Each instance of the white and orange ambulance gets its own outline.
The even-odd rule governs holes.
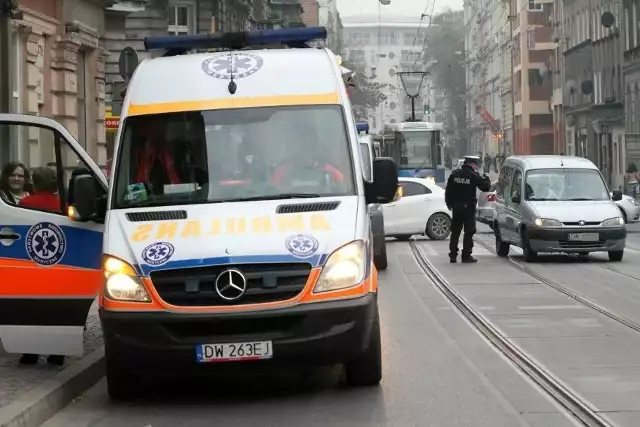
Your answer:
[[[355,122],[337,59],[328,49],[306,47],[306,42],[327,36],[325,28],[298,28],[245,33],[151,38],[145,41],[147,49],[166,49],[165,56],[141,62],[129,83],[122,110],[108,191],[104,176],[64,128],[47,119],[0,115],[0,123],[29,120],[51,129],[90,166],[86,173],[76,173],[69,184],[68,217],[50,221],[36,212],[29,216],[5,216],[13,208],[2,206],[2,222],[22,239],[13,244],[22,246],[47,227],[66,244],[66,257],[53,266],[37,265],[25,258],[22,248],[15,260],[0,247],[0,273],[9,270],[16,279],[22,274],[13,266],[35,271],[27,283],[42,301],[62,295],[70,301],[77,295],[83,302],[81,315],[93,292],[97,292],[105,346],[108,389],[110,396],[122,398],[134,394],[140,377],[168,374],[197,375],[240,368],[259,369],[345,363],[347,382],[352,385],[376,385],[381,379],[380,331],[377,298],[378,287],[367,204],[392,201],[397,187],[397,171],[392,159],[375,158],[373,180],[364,177]],[[42,323],[67,315],[61,301]],[[33,349],[23,341],[11,351],[47,351],[45,344]],[[104,223],[101,263],[94,247]],[[57,281],[50,292],[46,285],[48,272],[55,272]],[[224,49],[215,53],[187,53],[193,49]],[[98,287],[94,275],[101,265],[103,279]],[[76,287],[73,293],[64,294],[65,281]],[[9,329],[0,326],[0,337],[4,343]],[[68,354],[61,342],[55,350]]]

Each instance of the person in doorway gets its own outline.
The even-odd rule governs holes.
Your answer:
[[[464,228],[463,246],[461,259],[461,263],[474,263],[478,261],[472,256],[473,242],[473,236],[476,231],[476,221],[475,214],[477,199],[477,189],[484,191],[490,191],[491,181],[487,175],[481,176],[479,172],[479,157],[473,156],[467,156],[461,168],[450,174],[445,190],[445,202],[452,215],[449,258],[451,263],[457,263],[458,245],[461,232]]]
[[[137,172],[135,181],[146,184],[149,188],[152,194],[162,194],[164,190],[164,185],[171,184],[178,184],[182,182],[179,176],[175,165],[174,158],[166,142],[163,128],[157,126],[160,124],[150,121],[142,120],[140,127],[142,143],[136,151],[136,158]]]
[[[19,206],[26,207],[53,212],[61,212],[60,197],[56,194],[58,191],[57,174],[55,170],[48,166],[36,168],[33,173],[33,178],[34,194],[27,196],[20,200]]]
[[[9,162],[3,169],[0,176],[0,196],[8,203],[15,205],[23,198],[29,196],[30,192],[28,191],[31,184],[31,178],[30,173],[24,164],[17,162]]]

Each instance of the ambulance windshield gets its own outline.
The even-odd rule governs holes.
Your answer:
[[[126,119],[121,146],[118,151],[113,208],[127,208],[137,206],[162,206],[188,204],[351,195],[355,194],[354,175],[342,108],[336,105],[324,106],[266,107],[133,116]]]

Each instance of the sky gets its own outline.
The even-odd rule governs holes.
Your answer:
[[[463,6],[463,0],[392,0],[390,4],[386,6],[381,6],[381,14],[388,13],[394,15],[399,15],[416,16],[418,20],[421,14],[428,8],[428,14],[433,6],[433,1],[435,1],[435,12],[440,12],[448,8],[456,10],[461,10]],[[377,14],[378,4],[378,0],[337,0],[337,6],[341,17],[353,15],[370,14]]]

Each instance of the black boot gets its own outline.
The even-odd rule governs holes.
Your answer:
[[[469,255],[469,256],[462,257],[461,260],[462,263],[477,263],[477,258],[476,260],[473,256]]]
[[[31,365],[35,365],[37,364],[39,359],[39,355],[35,354],[23,354],[19,361],[20,364]]]
[[[51,356],[48,356],[47,361],[49,364],[61,366],[65,363],[64,362],[65,356],[61,355],[50,355]]]

